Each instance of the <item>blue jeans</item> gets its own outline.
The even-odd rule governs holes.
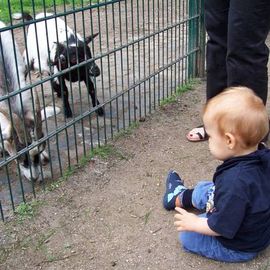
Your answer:
[[[258,253],[251,253],[232,250],[225,247],[213,236],[205,235],[193,232],[180,232],[179,235],[179,240],[185,250],[190,252],[195,253],[208,258],[220,261],[229,262],[241,262],[248,261],[254,258]],[[195,207],[200,210],[204,210],[209,203],[211,206],[211,200],[213,199],[214,187],[213,182],[207,181],[201,181],[196,185],[192,194],[192,202]],[[206,218],[206,213],[199,215]]]

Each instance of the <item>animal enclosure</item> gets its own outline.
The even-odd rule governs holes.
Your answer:
[[[61,6],[52,1],[50,5],[44,0],[42,6],[36,6],[34,1],[31,9],[25,10],[22,0],[16,9],[9,1],[2,1],[1,10],[6,9],[8,15],[5,21],[6,26],[0,29],[1,45],[3,33],[10,31],[13,41],[9,48],[15,48],[17,43],[18,50],[9,49],[16,63],[20,53],[24,60],[25,85],[20,85],[15,89],[11,89],[5,63],[0,79],[0,87],[9,93],[0,95],[0,108],[6,103],[7,124],[0,121],[0,212],[3,220],[13,211],[19,203],[29,201],[40,190],[45,189],[47,185],[65,174],[66,170],[77,164],[95,148],[105,144],[120,131],[129,127],[139,121],[144,121],[145,116],[152,113],[162,102],[176,93],[179,88],[195,77],[202,76],[204,71],[204,61],[205,35],[203,21],[203,0],[139,0],[71,1],[63,0]],[[37,93],[43,119],[42,126],[43,137],[31,132],[32,140],[27,140],[27,119],[24,114],[26,106],[35,108],[34,95],[29,105],[21,101],[25,91]],[[17,141],[17,121],[24,131],[22,135],[23,147]],[[8,139],[15,149],[12,154],[8,153],[6,143],[7,126],[10,135]],[[48,164],[44,166],[42,156],[45,150],[48,155]],[[33,161],[38,167],[38,178],[32,168]],[[23,108],[19,111],[13,105],[13,99]],[[38,123],[37,117],[32,117],[33,125]],[[38,149],[37,154],[33,157],[33,149]],[[15,67],[18,79],[20,74]],[[0,53],[3,60],[3,48]],[[29,174],[23,174],[25,168]]]

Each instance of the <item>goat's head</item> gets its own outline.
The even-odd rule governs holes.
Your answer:
[[[97,33],[88,37],[83,41],[75,38],[74,36],[70,37],[70,40],[66,43],[57,43],[57,46],[55,58],[53,63],[51,64],[57,65],[57,66],[59,70],[63,70],[78,64],[84,61],[91,59],[92,57],[91,51],[88,45],[98,34],[99,33]],[[89,75],[93,77],[98,77],[100,74],[100,70],[98,66],[95,62],[96,61],[91,61],[88,65],[88,67]]]
[[[33,103],[29,100],[30,104],[22,105],[19,112],[10,111],[6,106],[2,106],[0,110],[0,117],[2,137],[3,141],[0,146],[4,150],[11,156],[28,147],[32,148],[30,150],[20,155],[17,159],[21,172],[28,180],[37,180],[40,174],[39,170],[40,166],[48,163],[49,159],[47,154],[45,151],[46,142],[38,143],[38,141],[43,137],[41,113],[39,101],[37,94],[35,90],[26,90],[29,91],[33,91],[34,102]]]

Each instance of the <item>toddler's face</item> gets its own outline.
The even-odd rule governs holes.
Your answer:
[[[223,161],[234,156],[234,154],[233,150],[229,148],[228,142],[227,139],[225,135],[224,136],[219,133],[217,128],[214,122],[212,121],[208,121],[208,119],[204,119],[204,123],[205,129],[209,137],[208,144],[209,142],[209,149],[212,155],[217,159]]]

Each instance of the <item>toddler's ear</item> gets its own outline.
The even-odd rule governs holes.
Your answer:
[[[230,133],[225,133],[225,141],[228,148],[228,149],[233,150],[235,147],[236,143],[236,139],[234,135]]]

